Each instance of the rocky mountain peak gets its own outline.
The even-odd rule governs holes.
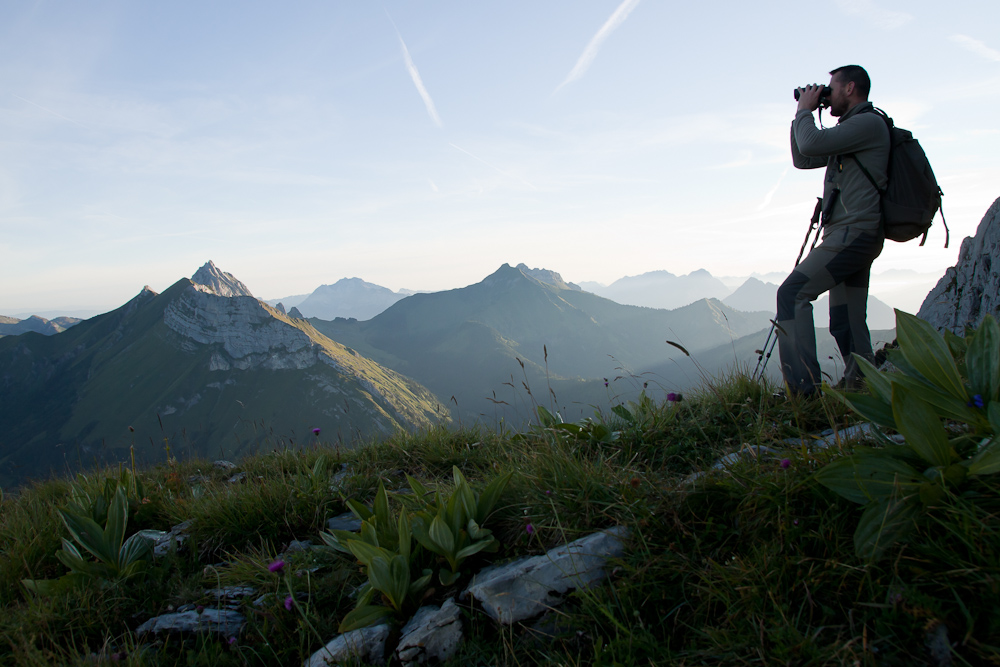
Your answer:
[[[516,268],[526,275],[534,278],[539,281],[556,287],[562,289],[570,289],[578,291],[582,291],[581,287],[572,283],[566,283],[562,278],[560,274],[554,271],[542,268],[530,268],[523,263],[519,263]]]
[[[230,273],[222,271],[210,260],[197,271],[191,278],[192,282],[209,289],[214,294],[225,297],[248,296],[253,296],[247,287]]]
[[[990,207],[978,227],[974,237],[967,237],[962,243],[957,264],[946,270],[945,274],[926,297],[917,315],[934,326],[940,331],[946,329],[961,335],[967,325],[978,326],[988,313],[1000,320],[1000,197]]]

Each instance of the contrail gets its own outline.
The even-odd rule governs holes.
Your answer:
[[[438,114],[434,103],[423,83],[418,70],[413,61],[406,45],[396,25],[386,10],[386,14],[392,24],[401,45],[404,58],[407,69],[416,88],[424,103],[428,113],[433,122],[439,127],[443,127],[443,124]]]
[[[631,12],[638,4],[640,0],[624,0],[610,17],[598,31],[588,44],[575,65],[565,80],[556,87],[554,93],[564,86],[582,77],[596,56],[601,46],[610,34],[623,23]]]
[[[468,151],[467,150],[449,142],[449,145],[454,148],[493,169],[505,177],[519,181],[534,190],[538,190],[533,185],[522,178],[504,171],[492,164]]]
[[[12,93],[10,93],[16,98],[34,106],[59,118],[77,125],[85,129],[89,130],[93,129],[72,119],[66,117],[36,103]]]
[[[760,212],[768,207],[779,188],[789,169],[786,167],[773,187],[766,195],[762,203],[757,207],[756,211]]]
[[[957,34],[950,37],[951,41],[955,42],[963,48],[988,60],[995,62],[1000,62],[1000,52],[991,48],[981,41],[966,35]]]

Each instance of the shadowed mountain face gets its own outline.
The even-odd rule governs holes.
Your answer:
[[[314,439],[311,429],[320,427],[325,441],[392,433],[398,429],[419,427],[447,417],[432,394],[414,382],[324,337],[306,322],[287,317],[249,295],[238,295],[240,282],[216,281],[199,273],[212,287],[183,279],[160,295],[146,289],[122,308],[83,322],[60,334],[47,337],[31,333],[0,339],[0,480],[0,486],[97,461],[127,461],[132,444],[139,461],[164,461],[167,443],[173,455],[230,457],[265,446],[304,445]],[[215,289],[235,295],[223,297]]]
[[[538,401],[547,405],[550,386],[561,404],[607,404],[608,392],[603,379],[642,372],[684,353],[665,341],[677,342],[692,352],[713,347],[767,326],[768,313],[739,313],[714,300],[702,300],[672,311],[622,305],[591,293],[538,280],[521,269],[505,265],[478,284],[443,292],[413,295],[366,322],[311,320],[315,327],[332,338],[420,382],[443,398],[454,396],[460,413],[467,417],[495,414],[497,400],[511,401],[525,398],[522,383],[526,379]]]

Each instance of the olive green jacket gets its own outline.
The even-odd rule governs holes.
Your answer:
[[[890,140],[888,128],[884,120],[876,113],[863,113],[874,108],[870,102],[863,102],[852,108],[839,119],[837,125],[824,129],[817,128],[812,112],[805,110],[798,110],[791,126],[791,147],[794,167],[801,169],[827,168],[824,186],[824,238],[839,229],[850,227],[856,230],[881,232],[880,196],[850,154],[855,154],[882,189],[886,186]]]

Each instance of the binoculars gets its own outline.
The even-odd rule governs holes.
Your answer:
[[[832,94],[832,89],[828,86],[823,86],[820,96],[820,107],[830,107],[830,97]],[[794,99],[798,101],[800,97],[800,89],[796,88],[793,92]]]

